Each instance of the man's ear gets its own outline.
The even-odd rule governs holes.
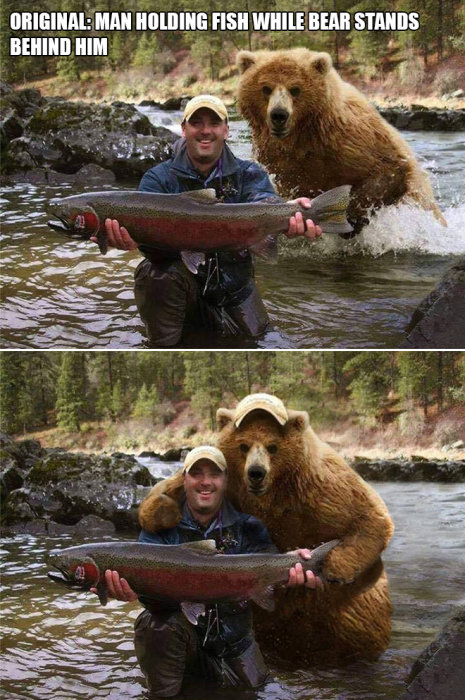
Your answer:
[[[300,432],[304,432],[310,425],[308,412],[304,411],[297,411],[290,409],[288,412],[288,420],[285,425],[286,430],[290,429],[294,429]]]
[[[216,415],[217,421],[220,431],[227,425],[233,422],[235,412],[232,410],[224,408],[218,408]]]

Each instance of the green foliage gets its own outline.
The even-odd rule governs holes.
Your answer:
[[[447,57],[450,53],[464,49],[465,23],[465,5],[459,0],[380,0],[374,5],[370,0],[314,0],[310,7],[299,7],[291,0],[274,0],[271,6],[262,0],[253,3],[235,0],[228,4],[228,11],[258,12],[263,11],[294,12],[300,10],[343,12],[370,11],[415,11],[420,13],[420,29],[416,31],[315,31],[298,33],[290,31],[261,32],[247,31],[138,31],[88,32],[89,36],[106,36],[109,40],[109,57],[51,57],[29,56],[10,58],[8,54],[10,36],[55,37],[61,35],[54,31],[14,32],[9,28],[9,16],[12,11],[30,11],[30,4],[23,0],[4,0],[0,5],[0,42],[3,80],[18,82],[56,72],[65,80],[75,81],[84,70],[96,70],[111,67],[113,71],[131,66],[167,75],[177,63],[177,53],[189,49],[198,65],[199,78],[217,79],[222,69],[230,65],[234,52],[242,48],[261,49],[266,48],[275,49],[307,46],[312,49],[329,51],[337,67],[347,61],[365,75],[376,76],[383,67],[383,60],[398,51],[400,60],[406,60],[413,54],[427,64],[433,56]],[[156,8],[150,0],[138,0],[128,5],[120,0],[36,0],[33,8],[35,12],[48,11],[84,11],[89,18],[96,11],[142,11],[207,12],[224,11],[224,5],[217,0],[211,0],[202,5],[196,0],[166,0],[162,8]],[[80,32],[61,33],[74,39]],[[387,71],[393,67],[386,61],[384,65]]]
[[[207,352],[169,351],[143,352],[32,352],[24,353],[4,351],[0,355],[0,414],[2,431],[17,433],[52,423],[55,419],[63,430],[74,432],[99,419],[110,420],[116,436],[119,421],[129,417],[167,426],[188,403],[195,415],[212,430],[216,430],[216,410],[221,406],[231,406],[249,393],[263,391],[276,394],[290,407],[310,412],[312,423],[318,426],[333,424],[344,418],[358,416],[361,422],[379,420],[384,414],[401,410],[405,426],[422,424],[433,412],[440,413],[465,401],[465,353],[453,351],[441,352]]]
[[[144,384],[143,384],[137,396],[132,412],[132,416],[137,419],[150,418],[154,423],[158,415],[159,396],[155,386],[150,386],[149,388]]]
[[[57,413],[57,422],[59,427],[67,431],[75,432],[79,430],[80,424],[84,414],[86,378],[85,357],[83,353],[77,352],[63,352],[58,380],[57,391],[57,401],[56,405]]]
[[[369,418],[379,416],[388,401],[388,396],[392,383],[391,377],[392,361],[389,353],[369,352],[361,352],[349,360],[344,366],[344,370],[348,372],[352,378],[348,387],[354,407],[361,414]]]

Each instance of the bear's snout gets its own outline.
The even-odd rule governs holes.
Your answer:
[[[292,99],[286,87],[278,86],[273,91],[270,97],[268,105],[268,118],[271,135],[278,138],[284,138],[289,132],[292,126],[291,121],[293,110],[293,104]]]
[[[256,465],[258,466],[251,466],[248,470],[248,477],[250,482],[254,484],[260,484],[264,479],[266,475],[266,470],[262,466]]]
[[[266,491],[269,485],[270,463],[269,455],[263,444],[255,444],[249,451],[245,466],[244,476],[248,491],[256,495],[261,495]]]

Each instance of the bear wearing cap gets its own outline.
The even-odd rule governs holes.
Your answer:
[[[389,646],[391,609],[387,580],[380,557],[393,533],[393,525],[384,502],[371,487],[313,432],[306,412],[288,410],[278,398],[267,394],[253,394],[242,400],[235,410],[220,408],[216,414],[221,429],[217,444],[226,458],[228,469],[228,498],[237,508],[262,520],[280,551],[313,546],[332,539],[340,539],[341,543],[327,555],[323,570],[324,590],[284,589],[275,591],[276,611],[272,613],[256,609],[254,613],[256,635],[264,651],[282,659],[304,662],[335,662],[354,656],[374,660]],[[140,506],[139,517],[142,528],[149,531],[172,527],[180,518],[178,500],[182,493],[182,472],[178,473],[155,486]]]

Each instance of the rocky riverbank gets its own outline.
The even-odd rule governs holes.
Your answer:
[[[118,452],[108,455],[94,455],[68,452],[59,448],[43,448],[37,440],[16,441],[3,434],[0,438],[1,469],[0,474],[0,489],[2,525],[15,531],[55,534],[62,532],[97,532],[101,534],[116,529],[137,529],[137,508],[157,479],[134,456]],[[379,481],[414,481],[465,482],[465,460],[428,460],[419,456],[411,459],[369,460],[361,456],[353,458],[351,465],[365,479]],[[168,450],[164,453],[144,452],[138,457],[153,458],[172,463],[181,460],[189,447]]]
[[[0,102],[2,110],[2,119],[0,123],[0,139],[3,177],[12,181],[42,182],[55,185],[65,182],[76,182],[84,184],[109,184],[115,179],[138,179],[148,169],[169,157],[172,144],[179,138],[166,128],[153,126],[134,104],[119,101],[109,104],[67,100],[61,97],[44,97],[39,90],[30,88],[16,91],[9,85],[0,84]],[[398,129],[452,131],[465,130],[465,110],[429,109],[421,105],[414,105],[409,109],[402,107],[379,107],[381,115]],[[165,110],[180,110],[191,95],[183,95],[160,102],[145,100],[140,103],[140,107],[154,107]],[[232,117],[239,117],[232,109]]]
[[[401,700],[458,700],[464,696],[465,680],[465,609],[461,609],[451,618],[433,641],[420,655],[413,665],[408,681],[407,691],[402,695]]]
[[[151,167],[170,157],[172,144],[179,138],[165,127],[154,127],[146,116],[142,115],[133,104],[118,102],[106,105],[81,102],[71,102],[59,97],[44,98],[38,90],[28,89],[17,92],[4,83],[0,87],[0,102],[2,109],[2,119],[0,125],[2,172],[9,179],[15,181],[42,182],[54,185],[64,182],[78,181],[83,183],[104,184],[116,179],[138,179]]]
[[[406,330],[407,336],[401,347],[408,349],[462,349],[465,345],[465,257],[449,269],[438,282],[434,289],[420,304],[414,312]]]

